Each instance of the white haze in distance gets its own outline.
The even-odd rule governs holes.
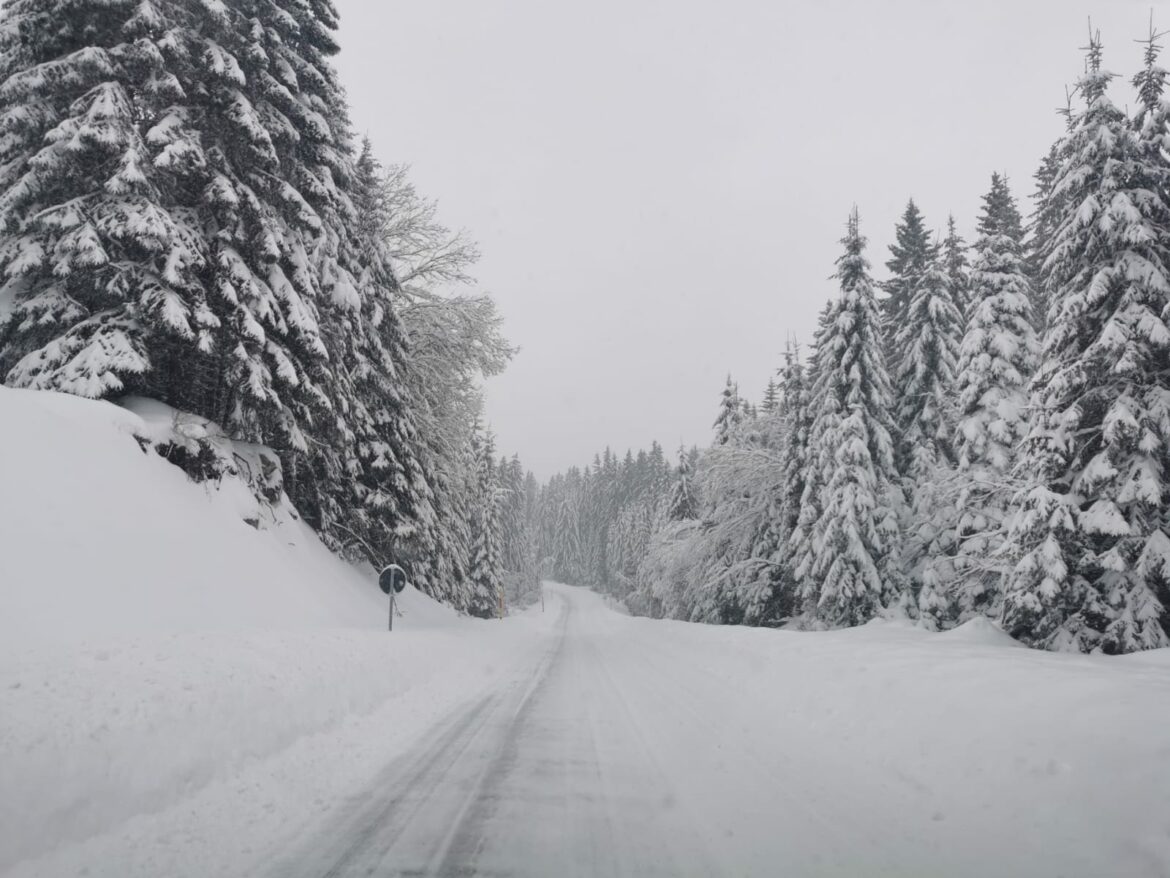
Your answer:
[[[659,440],[671,455],[679,443],[706,445],[727,372],[757,401],[791,334],[806,344],[827,295],[847,211],[857,202],[876,277],[881,278],[894,223],[911,195],[937,229],[952,211],[969,241],[991,171],[1007,172],[1017,198],[1031,194],[1032,172],[1063,126],[1055,111],[1082,67],[1089,15],[1103,36],[1106,68],[1119,74],[1113,99],[1133,105],[1128,79],[1139,67],[1152,4],[1139,0],[984,0],[978,2],[845,0],[698,2],[694,0],[597,0],[575,3],[540,0],[337,0],[342,17],[340,73],[352,99],[354,126],[373,138],[382,161],[409,163],[421,193],[439,199],[442,219],[471,231],[485,253],[477,277],[500,304],[509,338],[523,349],[505,374],[489,381],[487,414],[504,453],[516,452],[543,479],[610,445],[620,453]],[[1170,30],[1170,3],[1154,3],[1155,23]]]

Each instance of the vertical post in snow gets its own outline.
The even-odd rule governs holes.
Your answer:
[[[388,630],[393,631],[393,622],[396,606],[395,599],[396,593],[401,592],[407,584],[405,571],[398,564],[390,564],[383,568],[379,575],[379,585],[383,592],[389,596],[389,621]]]

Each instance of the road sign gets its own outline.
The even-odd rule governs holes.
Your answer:
[[[405,571],[398,564],[392,564],[385,567],[381,572],[379,578],[379,584],[381,589],[385,594],[396,593],[401,593],[404,589],[407,583]]]
[[[392,631],[395,608],[395,595],[402,592],[406,586],[407,582],[405,571],[398,564],[390,564],[382,569],[379,576],[379,585],[383,592],[389,596],[389,623],[388,630]]]

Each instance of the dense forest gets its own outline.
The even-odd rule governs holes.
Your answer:
[[[938,630],[986,616],[1022,642],[1045,649],[1121,653],[1170,645],[1170,103],[1153,30],[1124,110],[1109,96],[1123,86],[1103,66],[1101,38],[1093,36],[1066,114],[1066,131],[1042,159],[1026,211],[1004,174],[992,173],[969,244],[951,216],[939,234],[909,200],[879,280],[875,280],[857,207],[847,217],[831,297],[808,344],[789,343],[761,401],[748,401],[728,377],[708,448],[604,454],[539,486],[516,457],[501,456],[482,420],[482,379],[502,371],[513,354],[492,299],[474,290],[475,244],[440,221],[435,203],[416,192],[405,167],[380,162],[375,144],[356,135],[336,69],[338,15],[332,0],[12,0],[0,10],[0,383],[111,401],[143,396],[210,421],[231,440],[271,447],[281,463],[274,486],[332,549],[350,559],[405,562],[420,590],[479,617],[534,598],[541,575],[606,590],[643,615],[730,624],[833,629],[896,615]],[[183,454],[173,460],[197,480],[216,476],[215,461]]]
[[[466,291],[478,253],[469,240],[441,225],[434,204],[416,192],[404,167],[380,165],[372,144],[356,138],[335,69],[337,13],[332,0],[12,0],[0,10],[0,374],[3,384],[112,400],[141,395],[213,421],[233,440],[264,444],[279,454],[281,486],[301,516],[338,552],[377,564],[404,559],[421,590],[479,616],[496,614],[502,587],[518,599],[535,588],[535,559],[530,530],[535,491],[518,460],[497,459],[493,437],[481,427],[479,378],[501,371],[512,353],[491,298]],[[205,464],[186,460],[192,477],[209,477]]]
[[[680,451],[677,467],[668,467],[658,446],[619,462],[609,450],[590,465],[555,477],[540,491],[540,550],[546,575],[607,590],[640,614],[705,622],[818,629],[859,625],[877,617],[908,618],[936,630],[985,616],[1028,645],[1052,650],[1121,653],[1170,645],[1170,324],[1170,111],[1157,34],[1150,30],[1143,67],[1132,79],[1132,114],[1113,103],[1099,35],[1093,35],[1066,114],[1066,131],[1040,162],[1027,218],[1004,174],[992,173],[970,245],[959,236],[952,216],[940,236],[910,199],[896,228],[881,282],[874,280],[857,209],[848,216],[834,275],[840,292],[825,305],[811,345],[790,343],[760,402],[746,400],[729,377],[720,400],[710,447]]]

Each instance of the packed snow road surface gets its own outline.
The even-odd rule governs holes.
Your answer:
[[[339,876],[494,875],[659,875],[718,874],[716,863],[703,848],[697,823],[703,814],[681,806],[676,786],[657,758],[653,734],[665,731],[644,726],[646,709],[662,703],[643,684],[662,685],[660,664],[644,673],[631,676],[626,661],[648,659],[615,649],[610,610],[591,592],[556,586],[557,636],[535,666],[497,691],[484,694],[448,717],[429,740],[394,762],[349,811],[274,870],[273,875]],[[668,715],[671,723],[694,722],[685,710]]]
[[[555,635],[532,666],[449,714],[423,741],[393,761],[368,789],[275,864],[273,875],[336,876],[836,875],[1163,876],[1170,874],[1170,739],[1164,734],[1170,683],[1166,656],[1110,662],[1021,651],[992,629],[967,629],[945,637],[893,626],[817,635],[714,628],[627,618],[586,590],[550,585],[550,611],[559,613]],[[1136,735],[1126,729],[1144,722],[1155,723]]]

